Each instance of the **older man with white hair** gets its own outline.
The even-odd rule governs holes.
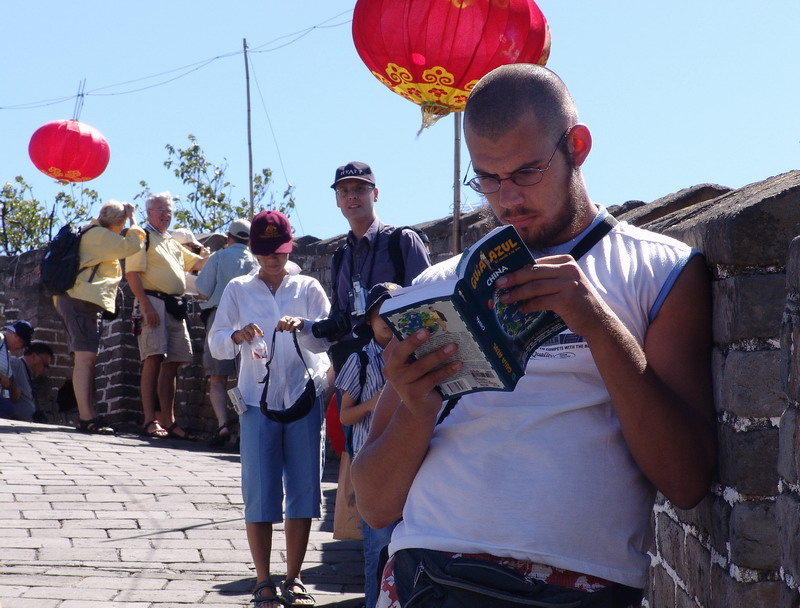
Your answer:
[[[186,321],[186,302],[183,296],[186,289],[185,271],[201,270],[207,258],[193,253],[178,243],[168,231],[172,219],[173,203],[172,196],[168,192],[148,196],[146,203],[147,222],[144,226],[147,234],[145,250],[127,259],[126,277],[137,302],[142,318],[139,348],[143,362],[140,385],[144,420],[143,433],[154,438],[168,437],[193,440],[194,436],[177,424],[174,412],[177,370],[180,366],[192,361],[192,349]],[[160,418],[156,414],[156,405],[160,405]]]

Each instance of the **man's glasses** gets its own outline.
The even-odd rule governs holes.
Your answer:
[[[49,360],[39,353],[35,353],[37,357],[40,361],[42,364],[44,369],[46,370],[50,368],[50,364]]]
[[[347,197],[352,195],[357,196],[361,196],[373,190],[376,187],[373,185],[361,185],[348,188],[336,188],[335,191],[337,196],[342,197]]]
[[[515,185],[523,187],[532,186],[541,182],[546,171],[550,169],[552,161],[562,142],[570,131],[571,127],[562,134],[557,144],[546,165],[543,169],[533,168],[523,168],[514,172],[506,178],[500,178],[489,175],[478,175],[468,180],[465,177],[464,184],[469,186],[478,193],[485,194],[493,194],[500,190],[502,181],[511,180]]]

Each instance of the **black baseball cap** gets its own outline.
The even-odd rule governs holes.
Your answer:
[[[18,320],[4,327],[3,330],[10,330],[17,334],[23,341],[26,347],[30,346],[34,330],[32,326],[28,321],[22,320]]]
[[[337,182],[347,179],[356,179],[370,184],[375,185],[375,177],[369,165],[365,163],[357,161],[351,161],[345,165],[337,168],[334,183],[330,186],[335,190]]]

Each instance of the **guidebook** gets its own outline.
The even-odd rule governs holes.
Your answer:
[[[459,345],[456,354],[446,362],[456,359],[462,362],[462,367],[457,374],[437,386],[445,400],[474,391],[492,390],[511,391],[525,372],[525,367],[532,353],[545,342],[566,328],[560,317],[550,310],[525,314],[520,312],[516,304],[504,304],[500,300],[503,291],[495,288],[495,281],[505,274],[536,263],[514,226],[508,225],[493,230],[465,251],[458,265],[456,279],[430,282],[397,290],[381,306],[381,316],[400,340],[425,327],[432,336],[415,352],[415,356],[420,357],[451,342]]]

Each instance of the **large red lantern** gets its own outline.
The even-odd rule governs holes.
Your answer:
[[[424,128],[442,116],[463,110],[470,91],[481,77],[494,68],[511,63],[537,63],[544,65],[550,53],[550,33],[545,17],[533,0],[357,0],[353,17],[353,38],[358,53],[373,75],[394,92],[422,106]]]
[[[43,125],[32,135],[28,149],[30,158],[37,169],[62,183],[88,181],[97,177],[105,170],[110,158],[109,146],[103,135],[95,128],[75,120],[58,120]]]

